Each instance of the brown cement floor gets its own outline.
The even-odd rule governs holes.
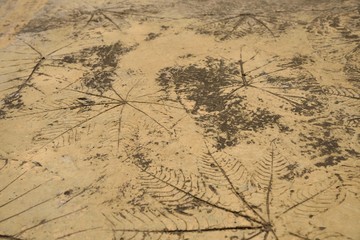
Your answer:
[[[360,6],[358,1],[346,0],[253,0],[133,0],[0,0],[0,239],[46,240],[63,239],[139,240],[143,239],[246,240],[329,240],[360,239],[359,220],[360,149],[359,145],[360,99]]]

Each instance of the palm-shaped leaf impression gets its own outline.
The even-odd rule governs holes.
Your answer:
[[[157,88],[147,89],[142,87],[144,80],[134,78],[136,74],[131,68],[125,72],[119,72],[117,67],[121,56],[133,50],[136,46],[124,46],[120,41],[112,44],[88,47],[83,48],[80,52],[72,52],[61,55],[57,62],[58,66],[66,66],[72,69],[82,70],[83,74],[71,82],[67,81],[60,82],[57,89],[53,94],[53,98],[44,105],[41,99],[27,108],[23,106],[20,114],[9,115],[8,118],[29,117],[34,120],[44,117],[52,121],[48,122],[46,127],[39,130],[33,139],[41,148],[50,146],[57,147],[74,143],[80,140],[81,135],[93,133],[97,123],[105,124],[109,130],[106,140],[118,149],[122,138],[127,137],[126,132],[139,128],[138,124],[133,123],[132,119],[137,118],[146,120],[139,123],[147,127],[154,127],[155,131],[165,132],[169,137],[173,133],[170,122],[172,109],[181,108],[175,104],[167,103],[160,99]]]
[[[291,132],[290,120],[283,116],[280,112],[285,110],[294,115],[303,115],[307,116],[316,114],[324,110],[324,96],[320,94],[323,92],[315,78],[302,66],[312,60],[302,56],[295,56],[291,59],[282,59],[277,56],[268,56],[255,50],[246,61],[240,52],[240,61],[230,62],[223,59],[216,59],[209,57],[200,63],[181,67],[167,68],[160,72],[158,80],[163,87],[165,92],[169,94],[169,98],[176,98],[184,107],[199,123],[207,128],[208,134],[213,136],[218,142],[219,148],[236,145],[239,140],[245,137],[240,135],[242,131],[262,132],[267,129],[276,127],[282,132]]]
[[[47,91],[46,83],[52,79],[56,80],[60,83],[68,81],[69,75],[78,73],[84,70],[81,66],[69,66],[67,63],[74,49],[83,48],[87,49],[88,46],[92,46],[95,42],[100,40],[101,36],[94,32],[85,32],[77,26],[60,26],[56,26],[64,33],[59,38],[53,39],[50,37],[48,32],[35,33],[24,33],[13,43],[2,50],[0,67],[5,70],[1,74],[1,84],[0,88],[1,94],[1,116],[4,117],[7,111],[12,111],[24,107],[24,95],[29,93],[46,95]],[[32,39],[28,41],[23,39]],[[66,69],[66,71],[61,70]]]
[[[199,27],[197,30],[198,33],[205,34],[210,34],[215,36],[219,38],[219,40],[226,40],[232,38],[237,38],[245,36],[252,33],[268,34],[271,37],[275,37],[274,33],[268,25],[270,25],[266,16],[260,16],[250,13],[242,13],[237,15],[223,18],[215,21],[211,21],[208,23]]]
[[[297,219],[312,220],[318,215],[339,204],[343,201],[345,196],[338,178],[330,175],[324,176],[324,180],[315,182],[289,177],[291,171],[290,164],[280,153],[275,142],[271,142],[267,156],[257,162],[253,170],[247,170],[238,159],[231,158],[227,160],[224,154],[207,146],[205,154],[199,159],[199,175],[189,175],[181,170],[176,171],[166,167],[154,167],[133,157],[133,164],[138,167],[141,172],[141,190],[143,194],[140,199],[134,200],[139,206],[132,209],[109,214],[109,220],[115,232],[124,239],[171,239],[196,238],[196,234],[205,234],[211,232],[221,233],[223,237],[243,239],[287,239],[292,236],[302,240],[302,235],[296,233],[305,231],[300,227],[292,224],[288,219]],[[340,233],[329,233],[322,227],[316,235],[311,228],[307,234],[314,237],[308,239],[323,239],[327,236],[341,236]],[[144,194],[157,201],[162,210],[150,206],[144,202]]]
[[[168,120],[170,117],[170,111],[180,107],[173,104],[167,104],[157,99],[153,92],[148,93],[147,88],[143,93],[138,87],[137,92],[138,96],[132,96],[132,91],[138,83],[134,82],[133,85],[128,86],[121,84],[121,93],[116,90],[116,86],[110,85],[105,88],[109,88],[107,94],[99,94],[98,92],[104,89],[103,85],[92,91],[92,86],[76,89],[77,88],[64,90],[66,98],[63,98],[64,94],[62,93],[55,98],[53,105],[46,105],[41,109],[20,115],[14,117],[34,117],[45,116],[53,121],[48,123],[46,127],[40,129],[33,139],[35,143],[38,143],[40,148],[51,146],[58,147],[74,143],[81,139],[81,135],[96,134],[96,124],[105,124],[109,130],[103,141],[108,141],[110,145],[119,148],[121,139],[129,135],[129,131],[135,130],[139,128],[138,124],[133,123],[131,119],[138,117],[146,120],[139,123],[145,126],[151,126],[157,131],[165,133],[170,137],[172,133],[171,126]],[[107,118],[104,121],[103,117]]]
[[[0,239],[20,239],[39,238],[37,232],[40,229],[57,227],[61,228],[59,223],[67,219],[76,218],[80,215],[87,209],[86,205],[73,209],[69,209],[62,207],[63,203],[69,199],[69,193],[66,189],[66,186],[59,187],[60,178],[53,175],[39,163],[35,162],[26,162],[13,159],[7,159],[5,164],[1,169],[1,187],[0,210],[1,214],[0,227]],[[58,213],[51,213],[41,210],[45,208],[51,209],[58,208]],[[12,170],[15,168],[22,171],[17,175],[12,177]],[[11,227],[15,224],[18,226],[15,230]],[[22,204],[20,208],[14,207],[18,204]],[[48,191],[46,195],[40,193],[44,191]],[[59,237],[64,234],[59,233]]]
[[[33,8],[30,0],[3,0],[0,12],[0,68],[0,239],[27,240],[57,239],[168,240],[212,239],[227,240],[352,240],[359,239],[359,232],[355,225],[359,221],[355,210],[359,205],[359,97],[359,4],[354,0],[339,1],[334,0],[318,1],[296,0],[292,1],[176,0],[157,1],[105,0],[72,1],[68,0],[38,0]],[[17,26],[9,33],[9,25]]]

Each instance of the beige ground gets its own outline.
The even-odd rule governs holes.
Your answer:
[[[139,0],[134,1],[0,0],[0,239],[234,239],[291,240],[360,239],[359,222],[360,153],[359,142],[360,5],[355,1],[291,1]]]

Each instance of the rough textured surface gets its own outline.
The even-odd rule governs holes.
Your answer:
[[[360,6],[357,1],[261,0],[247,1],[221,0],[137,0],[133,1],[101,0],[72,1],[64,0],[0,0],[0,239],[107,239],[111,240],[164,239],[197,239],[326,240],[359,239],[360,159],[359,139],[360,103],[359,76]]]

